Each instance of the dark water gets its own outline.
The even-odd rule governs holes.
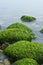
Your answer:
[[[36,21],[28,23],[25,22],[26,25],[32,29],[35,33],[37,37],[34,41],[40,42],[43,43],[43,34],[42,34],[39,32],[42,27],[43,29],[43,0],[0,0],[0,24],[2,27],[1,28],[3,29],[14,22],[19,22],[17,21],[21,22],[20,17],[23,15],[27,15],[34,16],[38,19]]]

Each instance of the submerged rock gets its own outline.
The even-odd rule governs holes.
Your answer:
[[[42,29],[40,31],[43,35],[43,29]]]
[[[36,18],[32,16],[27,16],[25,15],[21,17],[21,20],[25,22],[30,22],[36,20]]]

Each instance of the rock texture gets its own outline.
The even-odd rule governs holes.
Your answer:
[[[10,61],[9,61],[7,56],[3,54],[5,53],[1,52],[0,53],[0,65],[10,65]]]

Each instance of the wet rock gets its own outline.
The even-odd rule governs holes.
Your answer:
[[[0,52],[0,65],[10,65],[10,63],[9,59],[6,55],[5,56],[3,52]]]

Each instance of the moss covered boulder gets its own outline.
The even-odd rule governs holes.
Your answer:
[[[14,23],[8,26],[7,29],[16,28],[23,30],[28,31],[28,33],[30,33],[33,39],[34,37],[35,39],[35,35],[31,29],[22,23],[16,22],[18,23]]]
[[[1,31],[0,32],[0,44],[6,43],[6,42],[10,43],[19,41],[20,40],[26,40],[31,41],[32,39],[31,34],[24,30],[19,29],[15,28],[16,29],[9,29]]]
[[[42,61],[43,63],[43,45],[37,42],[33,42],[25,41],[21,41],[17,42],[8,46],[4,51],[6,54],[12,58],[14,58],[16,60],[24,58],[32,58],[36,60],[41,63]]]
[[[31,16],[27,16],[25,15],[21,17],[21,20],[25,22],[30,22],[36,20],[36,18]]]
[[[42,29],[40,31],[43,35],[43,29]]]
[[[30,32],[32,32],[32,30],[25,25],[25,24],[17,22],[18,23],[14,23],[8,26],[7,29],[14,28],[16,28],[29,31]]]
[[[37,61],[30,58],[25,58],[20,60],[19,60],[12,64],[13,65],[40,65],[36,62]]]

